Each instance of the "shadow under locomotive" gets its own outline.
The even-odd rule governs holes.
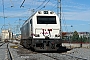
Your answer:
[[[32,48],[28,49],[29,50],[34,51],[32,52],[44,53],[61,53],[66,52],[72,50],[70,49],[62,46],[60,47],[56,50],[36,50]]]

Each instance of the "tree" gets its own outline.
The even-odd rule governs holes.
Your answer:
[[[79,38],[78,32],[76,31],[73,32],[72,41],[74,42],[78,42]]]

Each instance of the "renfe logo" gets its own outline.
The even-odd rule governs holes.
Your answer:
[[[49,33],[53,30],[51,29],[42,29],[42,32],[39,33],[45,35],[50,35],[51,37],[51,33]]]
[[[44,33],[45,34],[49,34],[46,30]],[[43,32],[40,32],[40,34],[43,34]]]
[[[49,34],[48,30],[47,32],[46,29],[42,29],[42,32],[39,34]]]

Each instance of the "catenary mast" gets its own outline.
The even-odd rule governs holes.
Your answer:
[[[57,0],[57,15],[59,16],[60,22],[60,37],[62,40],[62,31],[61,20],[61,0]]]

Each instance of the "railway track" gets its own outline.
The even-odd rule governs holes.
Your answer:
[[[12,58],[8,45],[10,43],[6,43],[4,42],[0,44],[0,60],[12,60]]]
[[[8,60],[13,60],[10,50],[8,44],[10,43],[7,43],[7,54]]]
[[[21,58],[26,58],[28,60],[27,58],[31,58],[31,55],[32,57],[34,56],[36,58],[34,58],[35,60],[39,60],[40,58],[44,56],[44,57],[46,57],[48,60],[51,60],[52,59],[52,60],[87,60],[86,58],[78,57],[78,56],[71,55],[66,53],[38,53],[38,52],[34,52],[30,50],[27,50],[26,49],[24,51],[27,51],[27,52],[23,52],[24,54],[20,54],[21,55]],[[42,56],[40,57],[40,56]],[[29,53],[28,52],[29,52]],[[27,53],[28,53],[28,54]],[[33,59],[33,58],[32,59]]]
[[[80,57],[69,54],[61,54],[67,56],[68,56],[72,58],[75,58],[77,60],[87,60],[87,58]]]
[[[76,51],[70,52],[72,51],[68,52],[61,53],[55,52],[56,53],[51,53],[47,52],[49,53],[45,52],[40,52],[42,53],[38,52],[34,52],[30,50],[26,49],[22,47],[19,47],[16,49],[18,57],[17,55],[14,60],[16,59],[16,57],[25,59],[26,60],[44,60],[42,59],[47,60],[90,60],[84,57],[80,57],[79,55],[74,55],[73,53],[77,54],[74,52]],[[13,52],[15,52],[14,50]],[[77,49],[77,51],[78,51],[78,50]]]
[[[7,57],[6,58],[7,58],[7,60],[13,60],[14,59],[14,60],[22,60],[23,59],[23,60],[90,60],[90,57],[87,56],[90,56],[90,54],[88,52],[90,52],[89,50],[86,49],[86,50],[81,48],[76,48],[74,50],[71,50],[72,51],[64,52],[64,53],[58,53],[58,52],[35,52],[28,49],[23,48],[22,46],[18,46],[18,48],[13,48],[16,47],[16,45],[10,43],[5,43],[5,44],[3,43],[4,45],[1,44],[2,46],[0,47],[1,48],[1,52],[4,49],[4,51],[6,51],[7,54],[6,55]],[[83,56],[83,53],[86,53],[87,54],[86,57],[85,56]],[[14,47],[10,47],[10,46],[14,46]],[[82,50],[82,52],[81,51]],[[84,52],[82,53],[82,52]],[[85,50],[85,51],[84,50]],[[87,52],[86,51],[87,51]],[[80,52],[80,53],[79,52]],[[81,54],[80,54],[81,53]],[[85,54],[84,54],[85,55]],[[88,58],[87,57],[88,57]]]
[[[2,42],[4,43],[0,44],[0,47],[6,43]]]
[[[58,58],[54,56],[50,56],[50,55],[43,53],[45,54],[41,54],[51,58],[55,60],[60,60]]]
[[[80,57],[72,55],[67,54],[55,53],[46,53],[42,54],[53,59],[54,60],[89,60],[86,58]]]

